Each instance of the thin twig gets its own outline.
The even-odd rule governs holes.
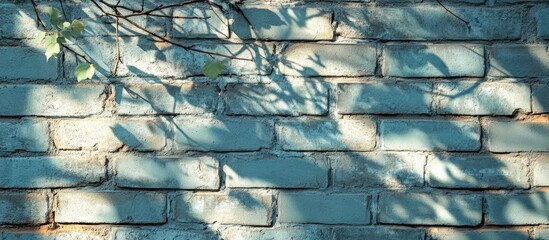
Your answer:
[[[63,17],[65,18],[65,22],[68,18],[67,17],[63,3],[63,0],[59,0],[63,15]]]
[[[43,30],[47,31],[47,29],[45,25],[41,19],[38,12],[37,7],[37,5],[35,1],[33,0],[31,0],[31,5],[32,3],[33,8],[36,18],[37,23],[37,27],[42,27]]]
[[[461,21],[466,24],[467,27],[470,31],[470,22],[467,21],[457,15],[450,10],[444,5],[439,1],[441,0],[436,0],[439,5],[441,6],[448,12],[455,17]]]
[[[115,31],[116,37],[115,36],[116,52],[116,58],[115,65],[113,71],[113,76],[117,76],[118,69],[119,67],[119,63],[121,63],[120,49],[119,30],[119,19],[117,16],[116,21]]]

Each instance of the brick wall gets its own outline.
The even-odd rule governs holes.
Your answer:
[[[30,1],[0,1],[0,146],[0,239],[336,239],[549,239],[549,2],[542,0],[460,0],[442,1],[452,12],[469,22],[469,27],[432,0],[325,1],[246,1],[240,6],[248,21],[224,2],[219,9],[205,5],[161,12],[173,16],[212,16],[205,20],[135,18],[138,22],[180,43],[253,60],[229,60],[222,76],[213,82],[202,75],[202,67],[212,57],[138,37],[139,30],[125,25],[121,28],[122,63],[117,77],[110,75],[114,62],[114,26],[106,21],[91,22],[79,46],[99,67],[94,80],[76,83],[72,72],[77,59],[69,52],[46,63],[42,50],[32,43],[36,27]],[[63,2],[69,18],[92,16],[98,12],[87,0]],[[49,5],[59,6],[59,1],[40,1],[40,10]],[[144,1],[145,8],[170,1]],[[141,1],[125,2],[140,9]]]

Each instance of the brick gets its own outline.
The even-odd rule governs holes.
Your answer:
[[[90,0],[83,0],[76,2],[68,2],[63,4],[67,15],[67,19],[88,18],[92,16],[100,16],[102,13]],[[113,19],[100,18],[100,19],[93,21],[85,21],[86,29],[83,33],[83,36],[116,36],[116,29],[115,20]],[[130,20],[160,35],[165,36],[170,23],[169,18],[141,16],[133,16]],[[127,0],[122,0],[119,4],[135,9],[153,9],[159,5],[169,3],[166,1],[149,1],[143,2]],[[143,31],[127,22],[123,21],[120,21],[119,30],[119,36],[137,36],[143,33]],[[155,14],[171,16],[172,10],[170,9],[154,11]],[[133,12],[123,9],[117,9],[123,14],[130,14]],[[111,4],[116,4],[116,1],[110,1]]]
[[[415,228],[394,227],[376,226],[374,227],[340,227],[334,228],[333,240],[344,239],[375,239],[398,240],[404,239],[415,240],[423,240],[424,230]]]
[[[366,151],[371,150],[375,147],[376,124],[370,120],[365,119],[359,120],[342,120],[335,121],[318,120],[296,121],[284,121],[279,123],[277,127],[277,134],[282,150],[299,151],[312,151],[319,150],[326,151],[345,150]]]
[[[484,60],[484,51],[482,46],[478,45],[439,44],[425,44],[421,45],[399,44],[397,45],[387,45],[384,47],[382,72],[384,76],[415,77],[482,77],[485,71]]]
[[[488,76],[501,77],[536,77],[549,76],[549,57],[547,49],[547,46],[541,45],[494,45],[492,48],[489,61],[490,61],[490,67],[488,71]]]
[[[486,127],[486,141],[488,150],[495,152],[509,152],[532,151],[549,151],[549,131],[549,123],[545,122],[489,122]]]
[[[48,188],[69,187],[97,183],[106,178],[106,174],[105,159],[96,157],[72,156],[74,157],[28,157],[4,158],[0,159],[0,188]]]
[[[218,189],[220,182],[218,174],[218,161],[211,157],[151,157],[129,156],[115,157],[114,164],[116,174],[114,178],[117,186],[133,188],[147,188],[192,189]]]
[[[189,19],[177,18],[173,19],[173,23],[170,35],[176,38],[229,38],[229,29],[227,24],[228,20],[220,8],[215,7],[215,5],[202,4],[198,4],[192,4],[188,6],[182,6],[174,9],[173,17],[209,17],[206,19]]]
[[[33,232],[8,232],[4,233],[4,238],[0,238],[0,239],[11,240],[68,240],[72,240],[76,239],[81,240],[98,240],[111,239],[108,230],[94,229],[85,228],[77,227],[78,230],[72,229],[69,231],[45,232],[39,232],[41,233]]]
[[[549,199],[549,192],[530,192],[532,193],[518,194],[490,195],[486,196],[487,211],[486,216],[486,223],[489,225],[526,225],[549,224],[549,204],[546,199]]]
[[[0,4],[0,8],[5,12],[0,17],[0,38],[4,39],[7,38],[14,38],[18,39],[27,38],[34,38],[37,33],[37,28],[35,18],[35,14],[32,5],[21,2],[17,3],[13,1],[4,1]],[[48,6],[59,8],[57,3],[49,2],[43,4],[44,2],[38,2],[37,11],[43,14]],[[42,73],[40,70],[32,73]],[[5,66],[2,62],[0,66]],[[0,56],[4,56],[3,52]],[[6,70],[10,68],[2,68]],[[47,16],[42,19],[47,19]],[[43,60],[45,61],[45,56]]]
[[[541,38],[548,39],[549,39],[549,9],[541,9],[536,12],[537,26],[537,36]]]
[[[215,111],[217,104],[217,90],[215,86],[209,85],[187,84],[178,85],[160,84],[148,84],[146,85],[116,86],[116,95],[115,99],[117,106],[117,113],[121,115],[136,115],[159,114],[198,114],[211,112]]]
[[[449,229],[435,229],[429,232],[429,239],[436,240],[469,240],[473,239],[478,240],[491,240],[495,239],[502,240],[529,240],[527,231],[514,230],[498,229],[494,230],[490,229],[482,230],[471,230]]]
[[[257,157],[256,159],[234,158],[228,159],[223,169],[226,176],[226,187],[233,188],[323,188],[327,187],[328,181],[328,165],[325,159],[320,159],[312,157]]]
[[[480,127],[479,122],[475,120],[465,121],[426,120],[425,120],[386,120],[381,122],[381,137],[384,150],[436,150],[459,151],[475,151],[480,149]]]
[[[536,85],[532,85],[532,111],[535,113],[549,113],[549,94],[547,94],[549,91],[549,85],[548,85],[534,84]]]
[[[516,110],[521,109],[530,113],[530,88],[528,85],[515,83],[489,83],[467,82],[448,82],[444,83],[436,84],[435,91],[437,94],[437,112],[443,114],[483,115],[512,115]]]
[[[291,45],[283,51],[280,61],[279,66],[280,71],[285,75],[300,76],[359,76],[374,75],[377,61],[376,50],[375,46],[362,44],[358,45],[344,44],[320,44],[299,43]]]
[[[343,154],[335,156],[331,158],[332,162],[333,181],[334,186],[347,188],[384,187],[419,187],[423,186],[423,170],[426,159],[425,155],[414,153],[353,153],[351,154]]]
[[[43,51],[27,47],[0,47],[0,66],[2,66],[2,71],[0,71],[0,79],[17,80],[55,80],[57,77],[57,59],[52,57],[49,61],[47,61]],[[11,27],[14,24],[7,24]]]
[[[459,7],[450,7],[451,11],[462,18],[470,22],[470,29],[461,21],[439,6],[420,6],[418,7],[391,7],[369,8],[344,8],[336,12],[336,20],[339,24],[338,33],[344,37],[353,38],[363,38],[389,40],[486,40],[509,39],[519,39],[521,31],[521,9],[497,8]]]
[[[49,146],[49,128],[46,122],[31,121],[27,120],[20,121],[0,122],[0,151],[9,151],[7,152],[22,150],[33,152],[44,152],[48,150]]]
[[[333,194],[329,195],[318,193],[280,193],[278,200],[278,220],[282,223],[310,223],[333,224],[370,224],[370,216],[369,207],[370,197],[363,194]]]
[[[213,223],[246,225],[261,226],[269,226],[272,222],[272,196],[267,194],[254,194],[246,192],[229,192],[229,194],[217,193],[192,193],[180,195],[176,197],[174,202],[175,210],[175,221],[186,223]]]
[[[463,226],[474,226],[481,223],[482,215],[482,200],[480,196],[451,194],[453,195],[430,193],[414,193],[407,192],[403,193],[381,193],[378,202],[379,206],[378,219],[378,223],[397,224],[434,225]]]
[[[535,163],[533,165],[533,177],[534,185],[537,186],[549,186],[549,178],[547,174],[548,172],[549,174],[549,155],[542,155],[534,158],[535,159]]]
[[[329,230],[320,226],[310,225],[301,225],[299,226],[283,226],[272,228],[242,228],[238,227],[230,228],[223,232],[222,233],[223,239],[232,240],[266,239],[278,240],[291,239],[313,240],[324,239],[325,236],[329,235]]]
[[[547,227],[536,227],[534,231],[534,238],[532,239],[539,240],[549,240],[549,228]]]
[[[181,229],[173,229],[151,228],[122,228],[116,230],[114,236],[114,240],[140,240],[144,239],[167,240],[205,240],[218,239],[216,232],[210,229],[199,230]]]
[[[491,155],[482,155],[466,156],[451,155],[449,156],[436,156],[430,159],[427,170],[430,184],[432,187],[451,188],[523,188],[529,188],[527,162],[522,159],[514,157]]]
[[[270,147],[272,140],[272,127],[268,123],[255,120],[245,119],[232,119],[196,118],[184,118],[180,117],[174,119],[175,129],[174,137],[176,150],[184,151],[188,150],[209,151],[218,151],[222,152],[233,151],[253,151]]]
[[[100,113],[103,109],[103,105],[105,85],[89,85],[79,84],[77,85],[64,85],[60,86],[50,85],[7,85],[0,87],[0,116],[85,116]]]
[[[262,44],[199,44],[191,45],[185,41],[177,43],[194,49],[238,57],[247,60],[232,59],[227,62],[225,57],[211,57],[207,54],[186,50],[180,47],[164,43],[145,41],[140,37],[122,37],[120,43],[123,64],[119,65],[118,77],[149,77],[155,80],[170,78],[182,78],[203,75],[203,68],[206,63],[214,60],[226,62],[222,74],[247,75],[266,75],[271,73],[273,66],[268,62],[274,46],[268,43]],[[110,71],[114,65],[115,57],[112,53],[114,49],[114,44],[109,36],[104,38],[86,38],[80,39],[79,46],[89,57],[95,60],[97,70],[94,79],[100,79],[107,80],[112,77]],[[73,70],[76,65],[74,56],[68,53],[65,62],[65,78],[74,79],[74,74]]]
[[[338,114],[363,114],[367,113],[380,114],[415,114],[430,113],[432,100],[431,93],[432,84],[428,83],[363,83],[359,84],[351,83],[339,83],[337,90],[337,99],[336,101]]]
[[[150,192],[134,192],[124,191],[110,192],[106,191],[102,192],[62,191],[57,194],[57,206],[55,218],[58,223],[102,223],[125,224],[143,224],[164,223],[166,220],[166,194]]]
[[[28,225],[36,225],[48,223],[48,198],[45,193],[37,192],[5,192],[5,191],[0,194],[0,225],[4,224],[21,225],[23,224]]]
[[[166,143],[166,134],[167,128],[166,124],[159,119],[130,120],[98,119],[87,119],[85,120],[64,120],[57,122],[54,134],[54,141],[55,145],[58,149],[69,150],[93,150],[113,152],[124,147],[141,151],[150,151],[162,149]]]
[[[242,13],[236,13],[234,21],[231,26],[236,38],[245,39],[287,40],[332,40],[334,35],[332,25],[331,13],[322,9],[299,6],[283,7],[270,7],[258,5],[253,7],[241,7]]]
[[[325,115],[328,111],[328,89],[324,84],[316,83],[272,83],[270,84],[232,84],[228,86],[224,95],[225,106],[225,112],[229,115],[290,115],[294,116],[301,115]]]

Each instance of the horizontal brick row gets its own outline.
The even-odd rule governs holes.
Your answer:
[[[545,93],[549,88],[547,84],[500,83],[496,82],[486,83],[464,81],[435,83],[423,82],[379,82],[357,83],[338,83],[333,90],[336,94],[336,109],[339,114],[427,114],[432,113],[460,115],[511,115],[517,110],[536,113],[546,113],[549,109],[549,100]],[[228,115],[249,115],[256,116],[279,115],[288,116],[311,115],[326,115],[328,111],[328,102],[329,88],[327,84],[304,81],[261,84],[229,84],[221,95],[225,108],[224,113]],[[106,103],[106,92],[110,87],[98,84],[70,85],[33,85],[8,85],[0,86],[0,116],[67,116],[76,117],[101,114]],[[205,84],[190,84],[179,84],[117,85],[113,86],[116,113],[120,115],[189,114],[201,114],[215,112],[218,104],[218,92],[217,87]],[[42,101],[31,101],[41,97]]]
[[[280,223],[294,224],[313,223],[335,225],[339,224],[358,225],[371,225],[371,214],[377,214],[377,223],[390,224],[441,226],[477,226],[482,222],[483,197],[486,202],[486,224],[496,226],[549,224],[546,210],[548,206],[547,199],[549,192],[534,192],[527,193],[499,194],[474,194],[419,192],[381,192],[378,197],[377,208],[372,208],[372,196],[364,193],[339,193],[331,194],[308,192],[282,192],[277,197],[277,213]],[[140,224],[163,223],[168,220],[168,211],[173,211],[173,220],[182,223],[214,223],[257,226],[271,226],[273,219],[273,195],[269,194],[243,191],[232,191],[228,193],[181,193],[170,198],[172,209],[168,209],[166,194],[159,192],[123,191],[104,191],[100,192],[65,190],[55,194],[55,221],[61,223],[83,223]],[[47,194],[37,192],[9,192],[0,195],[0,209],[15,209],[0,213],[0,224],[46,224],[49,210]],[[361,233],[348,230],[339,230],[341,235],[360,235]],[[399,235],[397,230],[391,234]]]

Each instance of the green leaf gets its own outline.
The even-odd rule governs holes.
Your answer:
[[[78,82],[79,82],[86,79],[91,79],[93,76],[95,71],[95,67],[93,64],[85,63],[80,63],[75,69],[75,76]]]
[[[71,28],[73,32],[74,32],[76,36],[79,36],[84,30],[86,26],[85,25],[83,22],[77,19],[76,19],[72,21]]]
[[[41,43],[44,38],[45,38],[46,34],[46,32],[41,31],[40,30],[34,40],[34,43],[37,44]]]
[[[44,43],[46,46],[46,47],[53,44],[57,43],[58,33],[56,32],[53,33],[45,37]]]
[[[63,22],[63,26],[62,24],[63,28],[63,30],[70,27],[71,25],[71,23],[69,22]]]
[[[63,37],[58,37],[57,39],[57,43],[61,44],[66,43],[66,39]]]
[[[216,61],[212,61],[210,62],[209,62],[204,66],[203,71],[204,75],[208,77],[213,80],[215,80],[221,73],[223,71],[224,65],[222,62]]]
[[[60,51],[60,44],[58,43],[53,43],[55,44],[48,45],[46,49],[45,56],[46,54],[47,61],[49,61],[50,57],[54,56],[56,59]]]
[[[51,25],[54,26],[62,27],[63,22],[62,17],[59,11],[59,10],[56,9],[52,7],[48,7],[46,10],[46,14],[49,16]]]
[[[73,38],[73,34],[69,31],[67,30],[63,30],[65,31],[61,31],[61,35],[66,39],[71,40]]]

